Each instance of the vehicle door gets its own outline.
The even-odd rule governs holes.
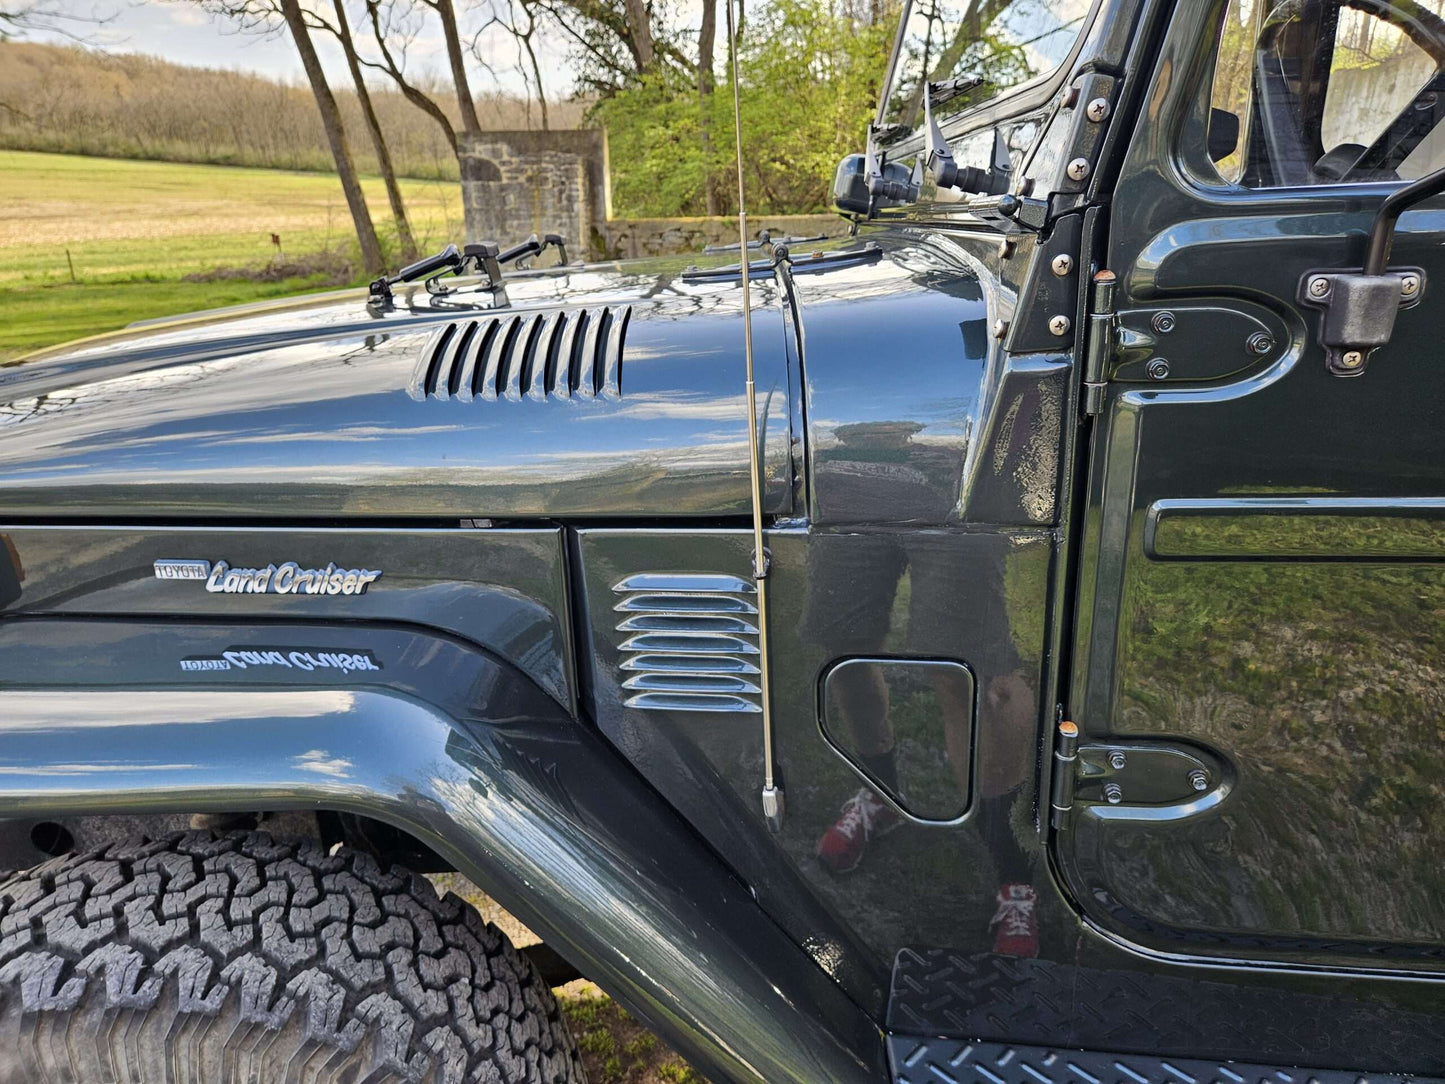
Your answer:
[[[1073,675],[1067,707],[1082,729],[1073,808],[1056,837],[1057,857],[1072,894],[1093,923],[1135,944],[1170,953],[1330,966],[1440,970],[1445,952],[1445,728],[1445,412],[1445,210],[1434,200],[1403,215],[1388,263],[1402,294],[1388,343],[1375,350],[1320,346],[1321,323],[1343,272],[1361,272],[1371,220],[1385,195],[1445,164],[1445,28],[1439,0],[1213,0],[1176,6],[1114,192],[1107,265],[1117,285],[1093,291],[1109,365],[1098,402],[1085,499]]]

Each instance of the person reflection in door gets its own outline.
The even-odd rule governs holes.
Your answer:
[[[967,662],[979,682],[977,694],[980,725],[1005,738],[989,742],[990,758],[979,763],[975,780],[975,818],[999,879],[990,923],[995,953],[1029,958],[1038,954],[1037,897],[1030,864],[1014,833],[1011,818],[1031,776],[1036,701],[1011,636],[967,636],[969,630],[1007,628],[1001,560],[996,567],[959,559],[957,547],[928,532],[857,532],[820,536],[813,544],[803,631],[804,641],[822,646],[826,660],[892,655],[932,658],[957,655],[960,642],[973,642]],[[906,822],[905,782],[900,780],[897,737],[892,724],[889,688],[880,669],[856,667],[829,702],[851,741],[850,751],[869,780],[844,803],[838,817],[816,842],[817,857],[827,870],[840,875],[855,870],[879,841]],[[931,688],[943,719],[944,751],[960,796],[970,792],[973,703],[968,702],[966,684],[938,679]],[[909,587],[903,636],[889,639],[905,577]]]

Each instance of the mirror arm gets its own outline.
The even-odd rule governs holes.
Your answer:
[[[1363,374],[1373,352],[1390,341],[1399,310],[1418,304],[1426,289],[1425,272],[1419,267],[1389,268],[1389,259],[1398,220],[1406,210],[1445,191],[1445,169],[1438,170],[1389,194],[1380,205],[1373,222],[1363,270],[1317,269],[1306,272],[1301,278],[1297,296],[1303,306],[1320,310],[1318,340],[1325,352],[1327,370],[1336,376],[1351,377]]]
[[[1401,215],[1413,206],[1445,191],[1445,169],[1439,169],[1393,192],[1385,198],[1374,219],[1364,269],[1365,275],[1382,275],[1386,268],[1396,226]]]

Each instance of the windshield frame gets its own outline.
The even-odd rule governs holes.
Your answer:
[[[971,123],[973,118],[1005,117],[1028,111],[1034,103],[1019,103],[1016,109],[999,108],[1027,96],[1041,88],[1048,88],[1049,93],[1043,98],[1051,97],[1056,85],[1061,85],[1075,69],[1079,56],[1101,25],[1100,14],[1106,5],[1131,6],[1119,0],[1092,0],[1069,52],[1054,69],[1012,86],[972,108],[939,120],[940,127],[961,133],[965,128],[982,127]],[[902,47],[915,0],[904,0],[900,14],[898,27],[871,127],[878,128],[884,124],[884,111],[892,96]],[[922,121],[910,133],[889,141],[888,146],[902,146],[920,137],[923,131]]]

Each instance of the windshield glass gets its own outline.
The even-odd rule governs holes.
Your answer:
[[[928,82],[940,82],[962,76],[981,76],[982,84],[937,106],[933,112],[940,117],[966,110],[1006,90],[1056,70],[1069,53],[1084,26],[1091,0],[914,0],[903,16],[906,20],[901,46],[881,115],[882,125],[914,131],[922,122],[923,72]]]

